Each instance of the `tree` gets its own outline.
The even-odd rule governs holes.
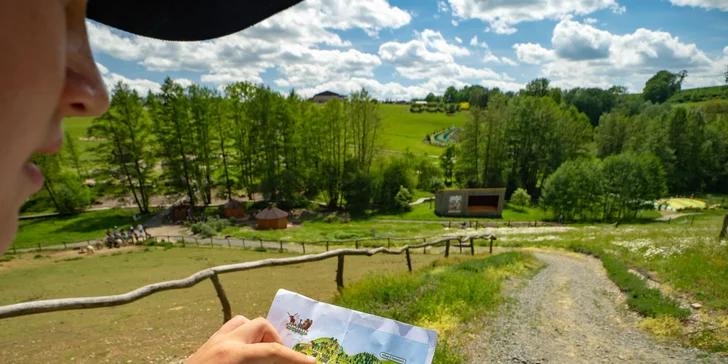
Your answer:
[[[624,149],[628,137],[627,130],[629,124],[629,119],[625,116],[619,113],[608,113],[601,117],[599,124],[594,131],[594,139],[597,149],[597,157],[604,158],[611,155],[615,155],[621,153]]]
[[[194,173],[197,186],[201,194],[202,199],[205,204],[210,204],[212,200],[212,190],[215,185],[212,177],[213,171],[217,165],[217,154],[213,152],[215,148],[213,144],[214,137],[213,112],[213,91],[206,87],[201,87],[195,84],[191,84],[186,91],[189,99],[190,111],[190,123],[192,124],[193,138],[192,138],[194,154],[196,157],[193,166]]]
[[[60,164],[61,156],[58,154],[41,154],[37,153],[31,157],[30,162],[36,165],[41,171],[44,177],[44,187],[57,211],[60,212],[61,208],[58,202],[54,186],[60,180],[61,168],[61,162]]]
[[[191,122],[189,110],[189,100],[183,87],[167,76],[161,88],[161,94],[152,98],[151,103],[148,99],[148,107],[154,121],[153,128],[157,141],[157,155],[163,159],[169,173],[162,175],[173,192],[185,192],[190,204],[195,205],[197,201],[195,175],[197,164],[195,155],[196,151],[194,139],[194,130]]]
[[[229,170],[229,164],[230,136],[230,132],[232,128],[230,121],[227,115],[229,107],[228,102],[217,95],[213,98],[211,108],[213,109],[212,118],[212,127],[214,131],[214,138],[222,159],[224,183],[227,199],[232,199],[233,195],[232,189],[233,183]]]
[[[548,177],[544,184],[539,202],[544,209],[553,211],[556,216],[562,217],[567,220],[574,220],[578,218],[584,220],[601,214],[601,202],[603,197],[602,172],[602,165],[598,160],[588,159],[579,159],[565,162],[552,174]]]
[[[545,78],[539,78],[533,80],[527,84],[525,89],[524,94],[529,96],[542,97],[549,95],[549,87],[550,81]]]
[[[575,106],[580,111],[584,113],[589,117],[591,123],[593,127],[599,126],[600,118],[603,114],[608,113],[615,107],[617,98],[624,90],[618,86],[614,86],[608,90],[604,90],[599,88],[577,88],[569,90],[566,94],[564,99],[567,103]]]
[[[455,167],[456,157],[458,150],[455,144],[449,143],[440,157],[440,165],[443,171],[445,179],[445,184],[449,186],[452,184],[453,176]]]
[[[725,81],[728,85],[728,65],[726,65],[726,71],[724,73]]]
[[[393,211],[398,211],[400,207],[395,198],[398,193],[403,188],[409,191],[413,190],[417,183],[414,169],[409,157],[392,158],[386,166],[384,166],[380,175],[377,181],[378,188],[376,201],[379,206],[386,210]]]
[[[85,169],[81,160],[82,155],[76,144],[75,139],[67,132],[64,133],[65,138],[64,149],[68,164],[74,168],[80,179],[84,180],[86,175]]]
[[[438,100],[437,96],[432,93],[430,93],[426,96],[425,101],[430,102],[437,102]]]
[[[355,159],[364,172],[369,172],[375,155],[379,152],[383,127],[378,104],[374,104],[370,102],[371,98],[368,92],[364,89],[360,90],[362,91],[351,94],[348,115],[350,123],[351,139]]]
[[[511,198],[510,203],[521,208],[526,207],[530,204],[531,198],[531,197],[527,192],[527,191],[521,188],[518,188],[511,196]]]
[[[156,164],[153,148],[150,122],[141,99],[135,90],[131,89],[128,85],[118,82],[112,91],[111,101],[109,110],[102,116],[93,120],[90,130],[90,134],[104,141],[94,150],[99,160],[111,167],[102,173],[101,177],[108,180],[108,184],[117,188],[120,194],[125,195],[130,194],[141,213],[149,213],[149,201],[153,191],[153,181],[152,172]],[[148,98],[148,102],[155,103],[154,97]]]
[[[353,159],[348,159],[345,166],[345,171],[342,189],[342,194],[345,201],[347,210],[353,213],[361,213],[367,210],[371,205],[372,198],[374,194],[374,181],[370,174],[361,170],[357,161]]]
[[[457,102],[457,91],[455,87],[451,86],[446,89],[446,90],[443,96],[443,101],[448,104]]]
[[[64,214],[74,214],[84,211],[93,201],[92,195],[87,187],[83,185],[80,177],[76,174],[68,172],[62,172],[59,176],[59,180],[55,187],[55,198],[57,202],[58,212]]]
[[[409,204],[412,199],[414,195],[406,188],[402,185],[397,193],[394,197],[393,206],[397,212],[404,212],[408,211],[412,208]]]
[[[664,196],[667,192],[665,173],[658,159],[653,155],[644,153],[640,154],[630,152],[608,157],[604,161],[603,175],[604,187],[604,204],[603,215],[604,219],[613,218],[619,219],[630,216],[634,217],[640,209],[653,207],[648,203]]]
[[[676,74],[664,70],[658,72],[646,82],[645,88],[643,90],[643,96],[645,100],[651,101],[654,103],[663,103],[673,95],[680,91],[682,82],[687,75],[687,71],[682,71]]]

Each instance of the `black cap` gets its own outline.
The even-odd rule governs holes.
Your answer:
[[[138,35],[164,40],[179,41],[197,41],[211,39],[231,34],[249,27],[300,2],[302,0],[277,0],[259,1],[237,0],[90,0],[87,9],[87,18]]]

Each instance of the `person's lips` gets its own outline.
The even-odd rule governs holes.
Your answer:
[[[29,182],[31,188],[34,193],[40,190],[43,186],[44,181],[44,177],[39,167],[32,163],[27,162],[23,167],[23,172],[27,178]]]

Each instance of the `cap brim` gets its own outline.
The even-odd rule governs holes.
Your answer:
[[[143,36],[165,40],[178,41],[198,41],[216,38],[234,33],[249,27],[300,2],[302,0],[279,0],[259,1],[235,0],[92,0],[88,2],[87,13],[88,18],[124,31]]]

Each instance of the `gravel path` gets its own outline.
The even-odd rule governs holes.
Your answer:
[[[700,351],[657,342],[635,326],[638,320],[637,316],[627,310],[621,293],[608,278],[599,261],[589,257],[537,252],[536,257],[549,265],[545,268],[522,288],[510,290],[512,301],[504,306],[501,313],[487,324],[488,330],[472,341],[468,349],[472,363],[521,363],[525,364],[554,363],[728,363],[727,359],[712,357],[705,358]]]

